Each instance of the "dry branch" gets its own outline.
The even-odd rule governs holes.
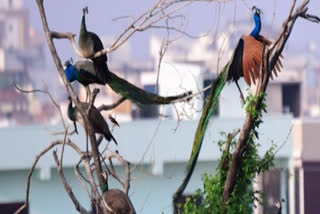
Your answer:
[[[80,114],[83,119],[86,129],[90,139],[91,147],[95,165],[97,170],[96,172],[99,183],[100,189],[102,190],[103,181],[101,164],[99,156],[99,152],[96,146],[97,145],[95,135],[92,127],[89,121],[85,111],[80,102],[71,85],[67,80],[62,66],[61,61],[57,54],[55,46],[53,43],[53,38],[50,32],[48,25],[42,0],[36,0],[38,7],[43,26],[49,49],[54,61],[58,71],[69,94],[75,104],[76,108],[79,110]],[[98,191],[94,194],[97,196],[96,201],[100,203],[102,199]]]
[[[63,144],[63,142],[61,141],[54,141],[39,153],[36,157],[28,173],[26,185],[26,196],[24,205],[19,208],[15,213],[16,214],[20,213],[21,212],[25,209],[27,209],[29,201],[29,197],[30,187],[31,177],[36,166],[40,158],[54,147],[57,145]],[[73,148],[80,156],[81,154],[81,150],[73,143],[69,140],[64,144],[71,146],[69,147]]]
[[[102,105],[97,109],[100,111],[107,111],[111,110],[115,108],[125,101],[127,99],[123,97],[119,99],[119,100],[112,104],[108,105]]]
[[[81,177],[86,181],[89,183],[82,175],[79,169],[79,166],[82,161],[82,158],[81,158],[78,163],[74,166],[74,171],[75,175],[85,190],[88,196],[88,197],[91,201],[93,200],[91,196],[85,183],[81,178]]]
[[[125,194],[129,195],[128,194],[130,186],[130,163],[123,158],[119,153],[118,151],[115,151],[109,154],[105,155],[105,158],[109,159],[110,166],[111,170],[110,171],[111,175],[119,181],[123,187]],[[123,166],[125,168],[126,174],[125,182],[122,182],[120,179],[120,178],[116,172],[115,173],[114,167],[112,162],[112,158],[116,158]]]
[[[73,192],[70,186],[68,185],[65,177],[62,170],[62,165],[61,161],[60,164],[58,158],[56,151],[53,151],[54,160],[55,160],[57,167],[58,174],[62,183],[63,183],[64,187],[66,191],[73,203],[77,211],[78,211],[82,214],[88,214],[91,213],[87,211],[79,202]],[[61,159],[62,161],[62,156]]]
[[[75,34],[68,32],[67,33],[57,32],[52,31],[50,32],[50,36],[51,38],[62,39],[69,39],[69,40],[74,51],[80,58],[84,58],[82,54],[78,48],[74,39],[75,35]]]
[[[91,110],[94,104],[95,99],[100,90],[97,88],[96,87],[93,91],[92,96],[90,98],[88,109],[85,110],[87,111],[86,114],[89,115],[90,115]]]
[[[61,120],[62,120],[62,123],[65,130],[67,127],[62,115],[62,112],[60,106],[55,100],[51,94],[48,90],[47,88],[42,90],[41,89],[27,90],[19,88],[16,84],[15,87],[15,88],[22,93],[35,93],[39,92],[42,93],[47,94],[52,102],[59,112]],[[70,134],[68,135],[75,133],[73,132],[67,134]],[[63,134],[66,132],[61,133]]]

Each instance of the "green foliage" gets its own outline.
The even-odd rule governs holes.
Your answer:
[[[273,165],[275,147],[274,143],[262,157],[258,153],[258,149],[260,145],[258,129],[262,121],[262,112],[266,112],[266,106],[264,102],[265,94],[260,94],[256,97],[251,94],[246,99],[247,106],[245,107],[247,114],[251,114],[255,121],[247,143],[247,147],[242,159],[242,163],[237,175],[236,183],[231,197],[227,204],[226,208],[223,210],[221,203],[222,196],[227,175],[231,159],[231,151],[235,150],[236,142],[234,138],[230,144],[230,151],[225,150],[225,146],[228,141],[228,136],[224,133],[221,134],[222,138],[218,143],[219,148],[222,153],[215,175],[208,174],[204,174],[203,179],[203,190],[196,193],[204,199],[201,205],[197,207],[193,201],[187,200],[183,206],[184,210],[183,213],[194,214],[213,213],[242,214],[252,213],[254,202],[258,200],[258,196],[263,193],[260,191],[255,191],[252,186],[255,176],[260,173],[269,170]],[[254,108],[255,105],[261,97],[263,101],[259,106],[259,108]]]

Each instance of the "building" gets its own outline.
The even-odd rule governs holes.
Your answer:
[[[33,89],[34,85],[32,79],[37,76],[38,71],[44,72],[45,64],[43,49],[43,39],[33,31],[29,24],[29,12],[23,8],[23,0],[1,0],[0,3],[0,91],[1,95],[0,104],[0,113],[1,121],[12,120],[17,124],[23,124],[32,121],[34,116],[41,110],[39,103],[33,94],[22,94],[16,90],[14,86],[16,85],[21,88],[28,90]]]
[[[122,156],[131,162],[131,166],[138,164],[142,160],[141,164],[131,176],[132,180],[129,194],[137,212],[146,213],[173,213],[172,198],[173,194],[182,181],[185,172],[185,168],[191,151],[194,134],[198,121],[194,120],[179,121],[150,119],[148,120],[137,120],[125,123],[120,123],[120,128],[116,128],[113,133],[119,144],[117,148],[111,145],[111,149],[118,149]],[[0,152],[0,210],[2,205],[23,202],[25,197],[25,184],[28,171],[37,154],[54,140],[63,138],[50,135],[42,126],[23,126],[25,127],[5,128],[0,129],[1,142],[8,142]],[[29,214],[41,213],[72,213],[74,209],[73,205],[64,190],[57,175],[52,153],[48,152],[45,156],[41,157],[31,181],[30,204]],[[221,138],[220,131],[230,132],[241,125],[244,118],[227,118],[213,117],[209,126],[195,172],[186,190],[186,194],[193,194],[198,188],[202,188],[202,182],[201,178],[204,172],[214,172],[220,153],[216,144]],[[261,127],[261,155],[272,143],[272,139],[279,146],[286,140],[285,146],[277,153],[275,164],[278,169],[289,169],[292,155],[292,141],[291,137],[286,141],[287,136],[290,131],[292,116],[288,115],[274,116],[265,116],[265,120]],[[79,158],[75,153],[66,148],[63,162],[64,170],[68,181],[81,202],[85,207],[89,208],[90,204],[85,192],[73,173],[74,164],[78,162]],[[85,149],[85,137],[82,128],[79,128],[80,135],[69,136],[81,149]],[[124,176],[124,169],[117,164],[116,169],[120,176]],[[121,187],[114,179],[110,179],[110,187]],[[59,127],[51,127],[50,130],[59,130]],[[62,147],[57,147],[59,152]],[[102,144],[103,148],[106,142]]]

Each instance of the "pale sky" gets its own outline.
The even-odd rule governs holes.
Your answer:
[[[81,9],[85,6],[89,6],[89,13],[87,17],[87,28],[101,36],[107,35],[115,37],[132,21],[129,19],[122,19],[115,22],[111,20],[121,16],[134,16],[136,17],[149,8],[157,1],[153,0],[119,0],[115,1],[99,0],[92,1],[86,0],[45,0],[44,2],[50,29],[57,31],[70,31],[78,34],[81,20]],[[188,25],[187,32],[194,35],[211,30],[212,34],[217,30],[218,9],[220,6],[220,23],[236,20],[240,20],[248,16],[249,12],[248,7],[255,5],[262,9],[263,13],[262,20],[262,34],[264,24],[272,25],[274,29],[280,30],[281,25],[288,13],[292,0],[234,0],[229,2],[220,4],[214,3],[195,3],[185,8],[182,12],[187,18]],[[320,37],[320,25],[299,19],[296,24],[287,46],[287,51],[306,51],[310,40],[314,40],[318,46],[317,54],[319,57]],[[159,34],[164,33],[164,30],[150,30],[143,32],[139,32],[129,40],[132,48],[132,55],[137,60],[142,60],[147,58],[149,53],[149,36],[152,34]],[[31,23],[37,31],[42,32],[42,28],[40,19],[35,1],[25,0],[24,6],[30,9]],[[68,58],[74,55],[67,41],[56,42],[59,53],[63,61]],[[311,0],[309,7],[309,13],[320,16],[320,0]],[[245,34],[249,32],[241,32]],[[52,61],[50,57],[48,61]]]

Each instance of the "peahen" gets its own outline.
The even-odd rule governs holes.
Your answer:
[[[92,106],[90,113],[88,117],[89,121],[90,121],[95,133],[102,134],[105,138],[105,139],[109,141],[113,140],[114,141],[116,145],[118,145],[116,140],[113,136],[110,131],[107,123],[103,117],[100,112],[96,107]],[[73,121],[76,130],[77,130],[76,126],[76,122],[80,123],[84,128],[84,122],[82,118],[80,113],[77,108],[72,106],[72,101],[71,97],[68,97],[69,101],[68,112],[68,116],[71,121]],[[88,109],[89,105],[88,103],[81,103],[82,106],[83,104],[84,109]]]
[[[104,181],[102,189],[103,193],[103,198],[109,208],[111,208],[114,213],[119,214],[134,214],[136,213],[134,208],[127,194],[126,194],[122,191],[119,189],[109,189],[107,172],[103,172]]]
[[[109,77],[109,70],[107,64],[107,55],[103,53],[100,57],[93,58],[94,54],[104,49],[103,44],[100,38],[94,33],[87,30],[86,24],[85,15],[88,10],[89,9],[85,8],[83,10],[82,22],[81,20],[79,39],[78,42],[81,54],[86,58],[90,59],[94,62],[94,67],[99,76],[100,81],[104,82],[104,83],[108,81]]]

